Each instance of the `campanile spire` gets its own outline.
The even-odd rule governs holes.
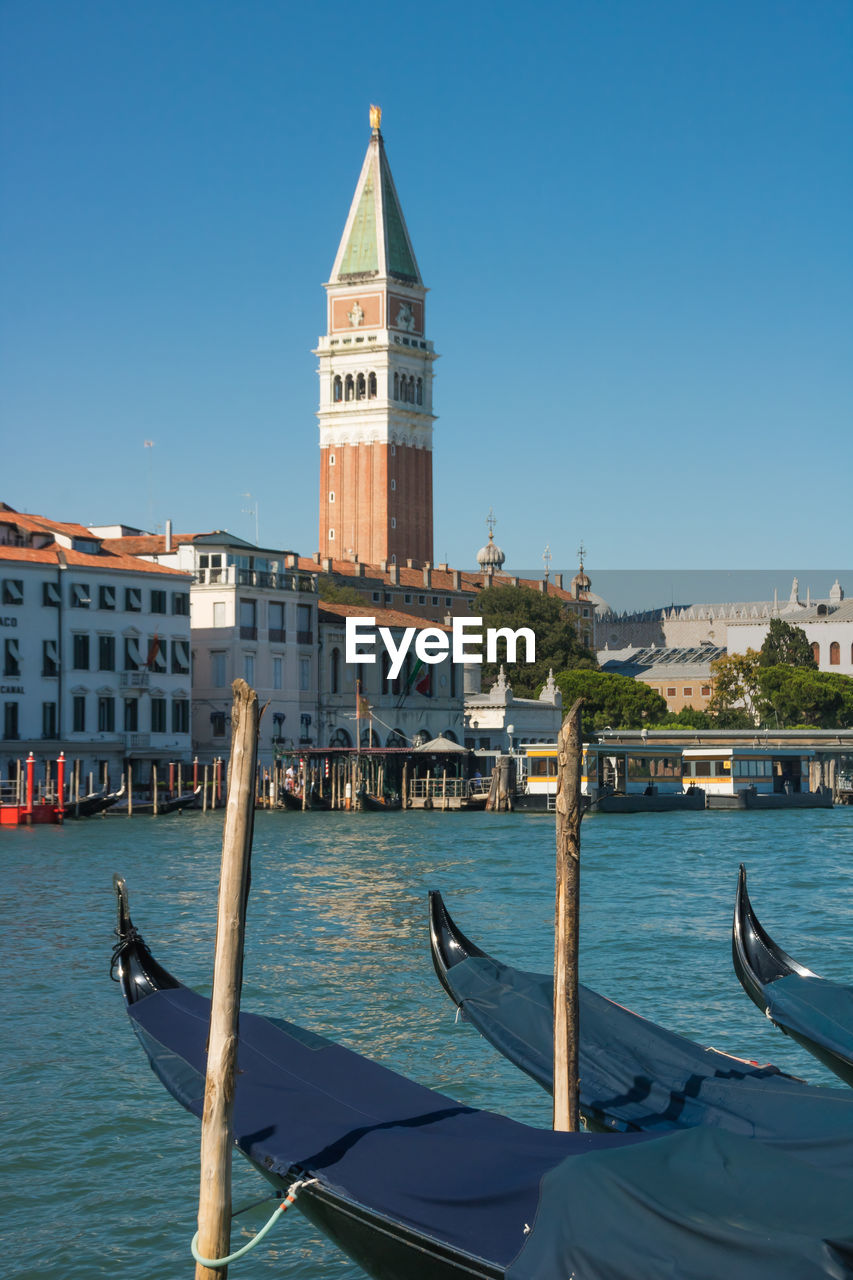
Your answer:
[[[320,488],[320,555],[374,562],[432,561],[432,382],[435,353],[425,334],[425,289],[385,152],[380,107],[370,106],[371,136],[326,290],[327,294],[327,333],[319,339],[321,483]]]

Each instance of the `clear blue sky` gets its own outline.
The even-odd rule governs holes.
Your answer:
[[[368,103],[381,104],[386,147],[429,296],[428,331],[441,355],[435,385],[436,558],[471,565],[493,506],[508,567],[538,569],[546,542],[555,568],[570,568],[583,538],[589,568],[774,568],[786,564],[850,564],[852,430],[853,6],[845,0],[565,0],[561,3],[305,3],[238,0],[2,0],[0,8],[3,175],[1,498],[15,507],[88,523],[121,521],[152,528],[171,518],[179,531],[227,528],[251,539],[257,502],[261,542],[312,553],[317,545],[316,339],[324,327],[323,293],[369,136]]]

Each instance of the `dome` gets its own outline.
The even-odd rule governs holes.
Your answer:
[[[500,570],[505,562],[505,554],[494,541],[493,533],[490,529],[488,543],[477,552],[477,561],[480,567],[484,569]]]

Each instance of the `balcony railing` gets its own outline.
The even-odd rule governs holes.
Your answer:
[[[297,644],[313,644],[313,630],[297,630]]]
[[[120,688],[148,688],[150,683],[150,673],[147,671],[141,671],[125,671],[120,673],[119,684]]]
[[[127,750],[144,748],[149,748],[151,744],[151,737],[150,733],[129,733],[124,735],[125,739],[125,746]]]
[[[255,626],[246,626],[240,625],[240,638],[246,640],[257,640],[258,634],[258,628]]]
[[[286,639],[286,633],[285,629],[269,628],[268,635],[269,641],[273,643],[285,643]]]
[[[198,585],[225,584],[253,587],[266,590],[315,592],[315,581],[311,572],[293,571],[274,572],[245,569],[231,565],[222,567],[196,569],[193,574],[193,582]]]

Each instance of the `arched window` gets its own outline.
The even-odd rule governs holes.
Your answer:
[[[409,377],[408,384],[408,403],[415,403],[415,380],[413,375]]]
[[[357,376],[356,385],[356,399],[361,400],[366,399],[366,381],[363,373],[359,373]]]
[[[840,665],[840,642],[834,641],[830,643],[829,658],[830,665]]]
[[[443,731],[442,736],[454,743],[458,743],[458,739],[454,731],[448,728]]]
[[[341,656],[339,648],[334,648],[331,653],[330,664],[330,677],[331,693],[336,694],[340,692],[340,666]]]
[[[343,397],[343,385],[340,375],[335,375],[333,382],[333,399],[335,403],[341,402]]]
[[[413,746],[421,746],[430,741],[430,734],[424,730],[420,730],[415,735],[413,742]]]
[[[381,740],[375,729],[371,730],[369,726],[361,730],[361,746],[366,748],[371,746],[376,747],[381,747]]]
[[[394,730],[388,734],[386,741],[386,748],[405,748],[408,744],[407,740],[399,730]]]
[[[423,379],[418,377],[416,384],[416,400],[417,404],[422,405],[423,403]]]
[[[393,399],[400,399],[400,383],[399,374],[395,371],[393,378]]]
[[[377,394],[377,380],[375,372],[370,372],[368,376],[368,398],[371,399],[376,398]]]
[[[818,642],[813,642],[811,646],[812,653],[815,663],[819,666],[820,658],[820,648]]]
[[[345,382],[345,399],[350,402],[354,396],[354,385],[352,375],[347,375]]]
[[[348,748],[352,746],[352,740],[350,734],[344,728],[337,728],[330,737],[329,744],[332,747],[341,747]]]

